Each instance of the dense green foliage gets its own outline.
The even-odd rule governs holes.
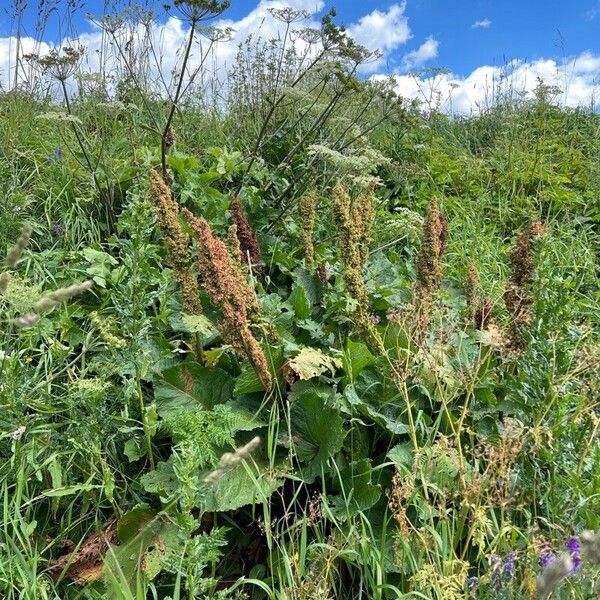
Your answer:
[[[534,99],[504,102],[479,117],[453,118],[407,106],[388,89],[353,77],[365,51],[350,44],[328,16],[321,32],[330,45],[317,70],[267,45],[255,55],[242,46],[227,105],[208,106],[193,94],[174,110],[130,77],[118,82],[116,99],[100,86],[82,87],[66,106],[28,91],[0,95],[0,249],[10,252],[24,224],[32,227],[31,239],[18,263],[2,265],[0,357],[0,595],[4,598],[384,598],[535,598],[535,579],[546,552],[560,553],[569,539],[600,528],[600,286],[600,117],[595,113],[557,108],[541,84]],[[238,277],[247,282],[248,333],[260,342],[272,381],[271,390],[238,345],[240,321],[228,314],[229,300],[215,301],[207,271],[196,272],[196,254],[216,263],[218,246],[200,247],[189,217],[175,217],[189,242],[189,265],[198,284],[202,314],[185,314],[175,260],[150,182],[151,170],[162,171],[178,206],[205,218],[216,237],[225,241]],[[246,209],[250,235],[257,238],[261,257],[237,252],[230,228],[234,196]],[[591,599],[599,569],[584,560],[580,570],[567,578],[554,597]],[[89,279],[94,285],[65,302],[38,303],[52,291]],[[448,231],[432,240],[432,196],[436,196]],[[524,295],[527,310],[511,311],[510,288]],[[340,215],[345,188],[351,197],[349,224]],[[520,262],[514,246],[530,253]],[[521,235],[537,222],[536,236]],[[250,442],[248,452],[229,455]]]

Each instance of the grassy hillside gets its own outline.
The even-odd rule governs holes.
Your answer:
[[[405,102],[388,86],[362,80],[355,75],[370,53],[351,42],[328,14],[319,31],[303,31],[315,50],[304,56],[284,39],[263,47],[242,46],[219,100],[201,90],[199,72],[181,78],[168,95],[158,93],[137,69],[101,77],[82,74],[78,49],[28,59],[36,79],[0,96],[0,248],[7,258],[0,264],[0,597],[10,599],[188,598],[323,599],[595,598],[599,588],[600,529],[600,115],[553,105],[553,91],[540,83],[534,99],[504,99],[478,117],[452,117]]]

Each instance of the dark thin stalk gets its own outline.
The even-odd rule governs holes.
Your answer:
[[[176,90],[161,138],[161,164],[163,177],[167,177],[166,157],[167,149],[166,138],[170,128],[171,124],[180,96],[185,72],[189,58],[197,24],[196,20],[191,20],[190,32],[185,51],[180,75]]]

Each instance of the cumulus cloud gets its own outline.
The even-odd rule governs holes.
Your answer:
[[[438,55],[439,42],[431,36],[426,39],[426,40],[419,48],[408,53],[403,58],[403,66],[405,69],[409,69],[422,66],[424,64],[428,61],[437,57]]]
[[[541,81],[548,86],[555,86],[557,90],[555,100],[561,105],[570,107],[583,106],[600,106],[600,56],[585,52],[578,56],[559,62],[552,59],[540,59],[533,62],[514,60],[503,67],[481,66],[466,76],[441,71],[425,78],[414,75],[406,75],[402,74],[395,76],[396,89],[404,98],[420,100],[426,108],[436,108],[448,112],[460,114],[477,113],[490,107],[496,102],[505,98],[532,97],[534,91]],[[383,79],[383,75],[376,78]]]
[[[307,12],[309,17],[292,24],[292,29],[300,29],[304,27],[319,27],[318,13],[325,8],[325,0],[260,0],[254,9],[238,20],[219,18],[212,23],[216,28],[231,28],[231,39],[212,46],[207,70],[216,73],[218,78],[223,79],[227,70],[233,66],[239,44],[251,36],[255,43],[259,37],[264,41],[283,38],[286,24],[270,15],[270,10],[288,7]],[[170,17],[164,22],[157,22],[147,31],[141,24],[135,30],[129,29],[119,34],[121,47],[133,40],[134,47],[142,47],[142,40],[150,38],[154,52],[144,57],[138,68],[163,87],[172,85],[173,74],[177,72],[182,52],[189,30],[183,22],[175,17]],[[387,11],[376,10],[362,17],[355,23],[348,26],[348,33],[358,42],[371,50],[381,50],[381,56],[363,67],[362,72],[375,72],[390,54],[411,37],[405,10],[405,3],[392,4]],[[78,40],[61,40],[56,46],[83,44],[87,49],[84,62],[85,69],[93,72],[99,70],[101,60],[106,71],[123,71],[124,67],[115,46],[105,46],[106,38],[97,26],[92,24],[92,31],[79,36]],[[14,79],[16,42],[14,38],[0,38],[0,85],[6,89]],[[189,73],[198,67],[208,43],[199,37],[198,44],[194,45],[188,66]],[[32,52],[45,55],[50,49],[50,45],[46,43],[38,45],[33,38],[22,38],[22,54]],[[303,51],[303,42],[297,39],[298,48]],[[21,71],[20,78],[25,79],[27,74]]]
[[[490,27],[492,23],[490,19],[486,18],[483,18],[485,19],[475,21],[472,25],[471,27],[474,28],[479,28],[486,29]]]
[[[358,22],[348,27],[348,33],[360,44],[371,50],[379,50],[382,54],[381,60],[368,63],[368,69],[372,71],[376,70],[389,54],[408,41],[412,36],[405,13],[406,3],[394,4],[386,11],[375,10],[360,18]]]

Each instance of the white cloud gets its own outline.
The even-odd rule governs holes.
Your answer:
[[[426,62],[437,57],[438,55],[439,42],[431,36],[426,39],[426,40],[419,48],[408,53],[403,58],[403,65],[405,69],[409,69],[422,66]]]
[[[325,7],[325,0],[260,0],[254,9],[238,20],[220,18],[213,23],[215,27],[233,29],[232,40],[220,42],[212,49],[207,71],[214,71],[222,81],[226,72],[233,66],[239,45],[251,35],[254,43],[259,38],[266,42],[283,37],[287,25],[270,15],[270,9],[289,7],[308,12],[309,18],[292,23],[292,30],[306,27],[320,27],[315,15]],[[140,49],[143,45],[142,40],[150,38],[155,51],[145,57],[146,62],[139,62],[138,69],[164,89],[160,76],[165,77],[167,85],[172,85],[172,76],[178,69],[182,52],[189,30],[183,22],[173,16],[162,23],[155,23],[148,31],[141,25],[120,33],[120,45],[124,46],[132,38],[134,49]],[[410,30],[405,13],[405,2],[392,5],[387,11],[374,11],[364,16],[356,23],[348,26],[348,33],[361,44],[372,50],[381,49],[382,55],[379,60],[371,62],[363,67],[363,72],[374,72],[391,52],[410,38]],[[82,44],[87,48],[84,65],[88,71],[99,71],[101,59],[107,72],[124,73],[126,68],[114,45],[106,46],[106,39],[98,27],[93,26],[92,31],[79,36],[76,45]],[[14,70],[16,42],[14,38],[0,38],[0,85],[6,89],[14,80]],[[189,73],[200,64],[202,53],[208,42],[199,38],[199,43],[194,45],[188,64]],[[25,52],[47,53],[52,45],[45,43],[36,48],[34,38],[22,38],[22,46]],[[55,46],[75,45],[73,40],[61,40]],[[296,40],[297,47],[301,52],[307,46],[300,40]],[[144,57],[142,51],[133,53],[137,58]]]
[[[438,42],[431,36],[417,49],[405,55],[396,77],[397,89],[406,98],[414,98],[436,105],[449,112],[466,113],[475,112],[492,104],[494,100],[510,93],[531,95],[541,77],[546,84],[558,86],[562,91],[558,99],[566,106],[589,105],[600,98],[600,55],[586,52],[561,62],[551,59],[540,59],[530,63],[516,60],[504,67],[481,66],[466,76],[440,72],[429,78],[407,75],[404,69],[419,66],[437,56]],[[209,73],[216,72],[222,81],[226,70],[233,67],[239,44],[252,34],[255,41],[259,37],[266,41],[283,36],[285,24],[271,17],[267,9],[289,6],[309,12],[308,20],[291,25],[296,29],[306,26],[319,26],[316,13],[324,8],[324,0],[261,0],[252,11],[237,21],[221,18],[214,24],[219,27],[232,27],[235,31],[232,41],[218,43],[211,53],[206,67]],[[173,73],[177,72],[182,50],[189,30],[180,20],[172,17],[163,23],[156,23],[146,31],[141,25],[123,35],[122,45],[132,36],[134,49],[132,53],[139,62],[137,68],[158,85],[160,71],[171,86]],[[386,11],[375,10],[348,27],[349,33],[360,43],[372,49],[380,48],[384,54],[380,61],[368,65],[369,72],[383,71],[382,62],[412,37],[403,3],[396,3]],[[114,46],[103,46],[103,35],[96,27],[91,32],[81,35],[77,42],[86,45],[85,69],[98,72],[101,59],[108,71],[123,76],[126,70]],[[15,38],[0,38],[0,85],[7,89],[14,80]],[[144,36],[150,36],[161,62],[157,65],[152,55],[144,56],[136,52]],[[22,38],[23,53],[32,52],[47,53],[50,49],[48,42],[37,46],[34,39]],[[200,61],[200,43],[206,48],[207,40],[195,44],[188,68],[193,71]],[[59,40],[59,46],[70,44],[69,40]],[[375,75],[377,79],[388,75]]]
[[[395,75],[397,93],[408,99],[416,99],[424,103],[424,108],[436,107],[447,112],[463,114],[476,113],[491,107],[497,100],[509,97],[531,97],[541,79],[545,85],[555,86],[560,90],[555,99],[559,104],[570,107],[600,105],[600,56],[586,52],[562,62],[558,62],[552,59],[540,59],[530,63],[519,60],[513,60],[504,67],[480,66],[468,75],[464,77],[451,73],[441,72],[426,78],[421,78],[415,75]],[[381,80],[385,76],[375,76]]]
[[[412,36],[405,13],[406,3],[394,4],[386,11],[375,10],[360,18],[358,22],[348,27],[348,32],[357,42],[371,50],[379,50],[382,54],[381,59],[369,63],[364,70],[375,71],[383,62],[389,54],[408,41]]]
[[[485,19],[475,21],[472,25],[471,27],[474,28],[481,28],[486,29],[490,27],[492,23],[490,19],[486,18],[483,18]]]

